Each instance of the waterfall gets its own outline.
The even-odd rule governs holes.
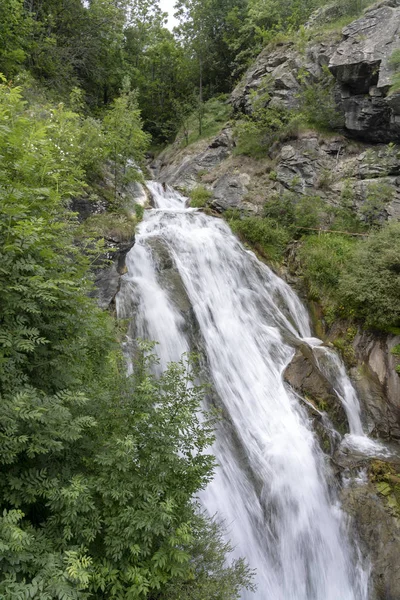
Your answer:
[[[133,335],[157,340],[161,368],[190,349],[192,336],[196,334],[205,357],[207,371],[221,407],[223,418],[217,430],[213,451],[218,463],[215,479],[201,495],[201,501],[210,515],[218,514],[225,522],[237,556],[244,556],[256,571],[257,592],[243,594],[244,600],[366,600],[368,596],[368,574],[359,563],[347,537],[346,521],[338,503],[327,483],[328,469],[304,408],[295,394],[283,383],[282,374],[294,354],[294,340],[311,336],[307,312],[292,289],[241,245],[223,221],[185,207],[185,199],[170,188],[164,190],[160,184],[149,183],[156,208],[147,212],[137,232],[135,245],[127,256],[127,273],[123,278],[117,300],[118,315],[124,317],[134,316]]]

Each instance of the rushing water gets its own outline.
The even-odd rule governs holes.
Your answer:
[[[298,399],[283,382],[282,374],[294,354],[293,340],[311,337],[307,313],[292,289],[238,242],[224,222],[185,207],[185,199],[171,189],[164,191],[159,184],[149,183],[157,209],[147,212],[137,234],[135,245],[127,257],[128,274],[124,276],[117,302],[118,315],[129,317],[134,313],[135,335],[157,340],[161,366],[178,359],[191,345],[191,330],[187,323],[188,311],[184,309],[174,286],[183,283],[185,299],[189,301],[212,383],[223,409],[224,418],[219,427],[214,449],[219,465],[214,480],[200,498],[211,515],[217,513],[224,518],[237,555],[246,557],[251,566],[257,569],[257,593],[244,593],[243,598],[258,600],[367,600],[368,575],[356,559],[346,535],[345,519],[327,484],[327,467],[304,410]],[[165,277],[165,271],[173,272],[175,277]]]

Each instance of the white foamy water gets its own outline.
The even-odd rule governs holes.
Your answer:
[[[344,517],[335,499],[327,488],[325,462],[300,401],[283,383],[282,374],[295,352],[287,339],[311,337],[307,313],[296,294],[266,266],[260,262],[238,242],[224,222],[196,211],[184,209],[185,199],[169,188],[166,192],[159,184],[149,183],[157,209],[147,212],[136,236],[136,243],[127,257],[128,274],[124,276],[117,300],[118,313],[124,317],[134,314],[136,335],[158,341],[161,364],[178,359],[190,346],[185,319],[171,287],[171,281],[162,276],[154,242],[162,243],[185,288],[199,331],[211,380],[223,408],[224,417],[218,429],[214,452],[219,463],[214,480],[200,497],[211,516],[217,512],[226,522],[236,555],[246,557],[251,567],[256,568],[258,589],[255,593],[245,592],[242,599],[267,600],[367,600],[368,576],[359,563],[347,537]]]

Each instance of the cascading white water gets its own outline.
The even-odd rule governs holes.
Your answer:
[[[226,521],[237,556],[245,556],[252,567],[256,568],[258,589],[255,594],[245,593],[242,598],[258,600],[367,600],[368,575],[356,561],[346,536],[345,522],[339,506],[330,495],[326,481],[326,465],[304,410],[296,397],[283,383],[282,374],[294,353],[290,340],[311,336],[307,314],[294,291],[240,244],[223,221],[183,207],[185,199],[169,189],[165,192],[159,184],[149,183],[157,209],[148,212],[136,235],[136,244],[127,256],[128,273],[124,276],[117,302],[118,314],[126,317],[135,312],[136,334],[158,341],[161,366],[180,357],[190,346],[183,316],[166,281],[161,275],[154,254],[154,241],[160,241],[166,246],[186,291],[199,329],[211,379],[222,406],[224,418],[218,429],[214,452],[219,464],[215,478],[200,498],[210,514],[218,513]]]

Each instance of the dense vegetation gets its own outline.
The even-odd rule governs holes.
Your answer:
[[[230,547],[222,540],[220,529],[199,512],[193,499],[212,477],[214,460],[207,450],[213,439],[211,419],[199,411],[203,390],[195,384],[196,369],[185,361],[171,365],[159,379],[151,374],[155,358],[148,344],[139,349],[133,376],[127,378],[119,347],[119,333],[111,316],[99,310],[88,294],[91,288],[90,261],[102,250],[100,242],[84,236],[75,215],[68,209],[72,197],[83,193],[95,180],[106,158],[117,172],[127,174],[126,157],[139,160],[147,144],[133,96],[125,92],[111,105],[102,123],[64,107],[46,105],[42,96],[30,102],[24,101],[21,89],[3,82],[0,86],[0,197],[0,303],[1,307],[0,352],[0,469],[1,473],[0,494],[0,596],[6,598],[74,599],[83,598],[205,598],[217,593],[226,600],[236,598],[243,585],[249,585],[249,572],[243,561],[224,562]],[[112,210],[118,211],[118,196],[112,192]]]
[[[307,287],[309,298],[322,303],[326,320],[331,324],[338,318],[356,318],[368,327],[394,332],[400,331],[400,306],[398,301],[400,289],[400,222],[380,223],[377,211],[375,220],[370,221],[348,208],[336,209],[324,202],[319,197],[299,196],[292,192],[276,200],[270,200],[265,204],[265,217],[243,217],[237,212],[228,212],[226,216],[233,230],[245,241],[249,243],[263,256],[273,262],[285,260],[288,251],[293,261],[293,249],[296,257],[294,268],[299,269]]]
[[[117,97],[124,86],[137,90],[137,100],[147,130],[157,143],[170,139],[194,110],[201,130],[204,102],[217,94],[230,92],[234,82],[266,42],[283,35],[293,35],[317,7],[327,4],[326,0],[178,0],[176,10],[181,23],[173,35],[165,26],[165,17],[156,1],[140,0],[90,0],[87,4],[77,0],[3,0],[0,7],[0,72],[12,79],[26,69],[50,91],[55,100],[68,98],[73,88],[81,88],[86,108],[93,115],[98,115]],[[354,15],[368,4],[367,0],[337,1],[338,15]]]

